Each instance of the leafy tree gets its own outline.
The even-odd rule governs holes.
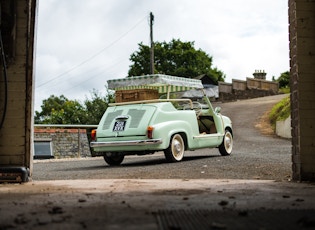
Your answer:
[[[67,100],[68,102],[68,99],[63,95],[56,97],[55,95],[51,95],[48,99],[44,99],[41,106],[41,112],[35,111],[35,123],[40,124],[46,124],[50,122],[47,122],[50,118],[52,111],[58,111],[63,108],[64,105]]]
[[[98,124],[103,114],[106,110],[109,102],[113,102],[113,93],[107,92],[107,97],[102,97],[95,89],[91,93],[91,101],[87,97],[82,105],[78,100],[71,100],[67,99],[64,95],[59,96],[59,97],[52,95],[47,99],[43,100],[43,104],[41,106],[42,112],[35,111],[35,123],[38,124]]]
[[[91,93],[91,99],[90,101],[87,97],[86,100],[84,102],[88,119],[88,124],[98,124],[103,115],[106,110],[108,106],[108,103],[114,102],[113,96],[114,95],[107,90],[107,96],[102,96],[99,92],[94,89]]]
[[[288,88],[290,83],[290,76],[289,71],[288,71],[281,73],[280,77],[276,80],[279,84],[279,88]]]
[[[55,95],[51,95],[48,99],[43,100],[43,104],[41,106],[42,112],[35,111],[35,123],[40,124],[82,124],[86,123],[87,118],[85,110],[83,106],[76,100],[69,100],[63,95],[56,97]]]
[[[64,107],[60,110],[58,111],[56,110],[52,112],[51,121],[52,124],[86,124],[87,120],[87,116],[86,112],[84,108],[80,103],[79,101],[75,100],[69,100],[65,102]]]
[[[212,66],[212,57],[207,54],[203,51],[201,49],[197,50],[194,47],[194,42],[182,42],[178,40],[173,39],[170,43],[162,42],[156,42],[154,45],[154,56],[155,73],[158,73],[191,78],[204,74],[208,75],[215,82],[224,81],[225,76],[223,72]],[[143,75],[150,74],[150,47],[149,47],[141,43],[139,45],[139,50],[131,54],[130,59],[133,63],[130,67],[128,72],[128,76],[138,76]]]

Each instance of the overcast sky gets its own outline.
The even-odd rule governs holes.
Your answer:
[[[244,80],[248,77],[253,77],[252,73],[256,70],[264,70],[267,74],[267,80],[271,80],[272,76],[279,77],[281,73],[289,70],[288,12],[287,0],[221,0],[217,1],[211,0],[85,0],[38,0],[38,7],[35,89],[35,110],[39,110],[43,100],[53,94],[57,96],[63,95],[70,99],[76,99],[83,102],[86,97],[90,98],[90,93],[94,88],[104,95],[106,80],[126,77],[131,63],[129,59],[131,54],[138,50],[138,43],[150,44],[149,15],[151,11],[154,16],[153,37],[156,42],[170,42],[173,38],[185,42],[194,40],[196,49],[201,49],[213,58],[213,66],[224,72],[226,76],[226,82],[230,82],[234,79]]]

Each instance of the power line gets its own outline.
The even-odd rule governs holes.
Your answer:
[[[37,88],[41,87],[59,78],[76,69],[80,67],[93,59],[99,55],[107,49],[114,45],[115,44],[123,38],[138,26],[143,20],[147,18],[147,16],[146,16],[137,22],[133,27],[123,34],[117,39],[111,43],[107,46],[102,49],[98,52],[93,55],[87,59],[83,61],[77,65],[60,74],[45,82],[35,87]]]
[[[118,64],[121,63],[121,58],[120,60],[111,65],[104,70],[102,70],[98,72],[91,76],[89,76],[89,78],[84,80],[79,83],[75,85],[70,88],[67,89],[67,93],[68,92],[72,90],[77,87],[81,86],[82,84],[88,82],[86,81],[90,81],[95,78],[99,76],[104,73],[105,70],[108,69],[109,69]]]

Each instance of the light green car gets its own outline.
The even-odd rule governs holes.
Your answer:
[[[108,87],[112,89],[118,90],[142,88],[158,89],[159,95],[166,94],[166,99],[155,99],[116,103],[110,104],[103,116],[94,135],[92,135],[92,141],[90,145],[98,155],[104,156],[104,160],[110,165],[120,165],[126,155],[138,155],[151,154],[158,151],[163,151],[168,162],[177,162],[182,160],[184,156],[185,150],[194,150],[204,148],[218,148],[221,155],[225,156],[231,154],[233,145],[233,138],[232,123],[229,118],[220,114],[220,108],[213,109],[210,100],[206,97],[200,80],[190,79],[164,75],[149,75],[143,76],[112,80],[108,81]],[[172,92],[184,91],[191,89],[199,89],[203,91],[203,98],[199,102],[188,99],[171,99]]]

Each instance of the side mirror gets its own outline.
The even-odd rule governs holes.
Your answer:
[[[216,112],[214,113],[220,113],[221,111],[221,107],[216,107],[214,111]]]

